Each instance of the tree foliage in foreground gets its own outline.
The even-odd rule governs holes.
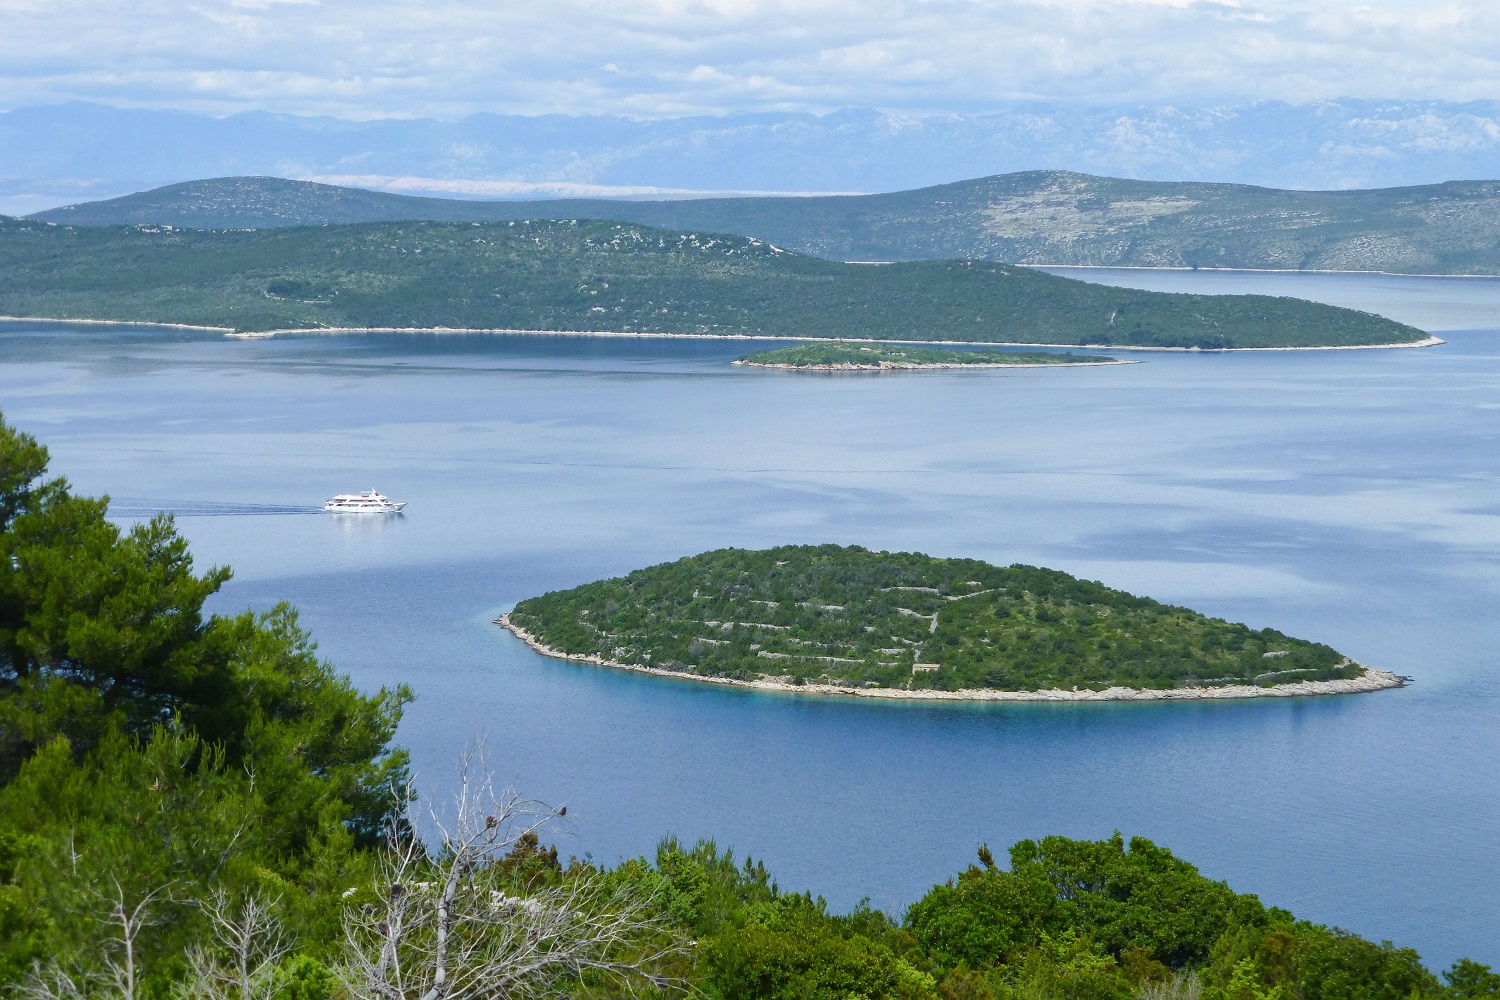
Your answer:
[[[1020,565],[1000,567],[972,559],[940,559],[917,553],[875,552],[856,546],[821,545],[754,550],[722,549],[522,601],[508,617],[557,651],[629,664],[744,680],[762,678],[920,690],[1169,687],[1227,683],[1260,684],[1357,676],[1363,670],[1326,645],[1295,639],[1271,629],[1254,630],[1046,569]]]
[[[1142,837],[1126,841],[1117,834],[1101,842],[1052,837],[1014,845],[1009,870],[997,866],[987,847],[980,848],[981,861],[913,903],[901,921],[862,905],[847,915],[830,914],[821,899],[780,891],[760,864],[735,865],[732,855],[704,842],[688,849],[669,838],[659,847],[654,868],[639,860],[624,867],[651,884],[667,884],[657,896],[699,943],[696,974],[704,992],[717,1000],[1046,1000],[1420,1000],[1439,997],[1500,996],[1500,977],[1479,963],[1460,960],[1439,981],[1413,951],[1304,921],[1201,875],[1194,867]]]
[[[899,340],[1217,348],[1414,343],[1424,332],[1370,313],[1281,297],[1176,294],[1109,287],[1002,264],[967,260],[915,261],[875,267],[809,258],[748,237],[661,230],[629,224],[564,220],[481,223],[391,223],[222,232],[153,227],[79,228],[0,218],[0,314],[210,325],[246,331],[340,327],[496,329]]]
[[[0,981],[14,981],[38,958],[86,952],[102,933],[98,913],[158,891],[168,898],[206,898],[214,889],[259,890],[288,899],[298,931],[328,924],[324,893],[364,867],[392,808],[391,787],[404,781],[406,754],[388,746],[408,694],[404,689],[363,696],[321,659],[287,605],[264,614],[206,615],[202,605],[230,575],[224,568],[196,574],[186,545],[166,516],[123,530],[105,518],[107,501],[75,496],[64,479],[46,479],[47,453],[32,438],[0,423],[0,931]],[[142,943],[150,959],[179,953],[204,922],[195,909],[162,902]]]
[[[1458,1000],[1500,996],[1500,977],[1480,962],[1458,961],[1439,980],[1411,950],[1303,921],[1212,880],[1148,840],[1047,838],[1014,845],[1007,870],[982,846],[977,864],[934,888],[898,919],[864,905],[838,915],[811,894],[781,891],[764,866],[706,843],[661,842],[655,855],[608,867],[560,857],[539,838],[556,811],[489,787],[483,767],[462,769],[456,804],[424,813],[407,789],[404,755],[388,746],[406,691],[362,695],[319,659],[287,607],[259,616],[205,616],[202,604],[227,573],[194,574],[186,548],[164,519],[121,531],[104,519],[105,502],[74,497],[63,480],[45,480],[46,452],[0,421],[0,764],[0,994],[20,1000],[494,1000],[693,996],[722,1000]],[[784,596],[819,596],[812,577],[791,575]],[[1067,587],[1097,587],[1025,571],[1019,579]],[[947,585],[967,594],[967,565]]]

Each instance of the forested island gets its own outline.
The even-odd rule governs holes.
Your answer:
[[[199,228],[246,228],[403,220],[486,221],[568,217],[615,220],[670,229],[729,233],[756,237],[793,250],[835,260],[977,259],[1041,265],[1377,271],[1416,274],[1497,275],[1500,270],[1500,182],[1477,180],[1366,190],[1285,190],[1241,184],[1134,180],[1054,170],[1032,170],[972,179],[912,190],[853,196],[772,196],[662,200],[471,201],[402,195],[269,177],[227,177],[186,182],[122,197],[39,212],[34,218],[69,225],[151,224]]]
[[[931,368],[1044,367],[1119,364],[1116,359],[1100,355],[1086,355],[1070,353],[982,351],[835,342],[821,342],[795,345],[752,353],[732,362],[742,366],[815,371],[871,371]]]
[[[545,841],[548,821],[566,812],[493,790],[481,760],[469,758],[455,803],[425,803],[411,792],[407,754],[391,742],[409,689],[362,693],[322,659],[287,605],[263,614],[206,614],[204,604],[230,576],[225,568],[200,573],[168,516],[122,529],[107,519],[107,501],[78,495],[47,471],[47,450],[0,420],[0,960],[0,993],[29,1000],[497,1000],[526,997],[752,1000],[1455,1000],[1500,996],[1500,976],[1481,963],[1459,959],[1439,977],[1413,951],[1305,920],[1234,890],[1145,838],[1023,840],[1010,848],[1007,868],[983,845],[975,862],[895,915],[864,906],[833,914],[820,897],[779,887],[764,865],[712,844],[663,839],[653,853],[608,864],[562,855]],[[1277,648],[1327,664],[1322,648],[1257,633]],[[969,568],[937,584],[967,593]],[[441,830],[428,826],[430,805],[447,817]]]
[[[551,656],[700,680],[823,694],[989,700],[1124,700],[1350,693],[1401,686],[1401,677],[1357,664],[1326,645],[1208,617],[1048,569],[868,550],[857,546],[820,545],[753,550],[722,549],[522,601],[498,621],[537,649]]]
[[[181,230],[158,226],[78,228],[0,217],[0,312],[2,316],[180,324],[240,332],[348,330],[485,330],[1201,349],[1377,346],[1416,346],[1436,342],[1421,331],[1373,314],[1288,298],[1190,295],[1108,287],[1003,264],[979,261],[914,261],[875,267],[802,256],[756,238],[663,230],[612,222],[381,223],[239,231]]]

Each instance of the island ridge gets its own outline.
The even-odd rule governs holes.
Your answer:
[[[1436,342],[1421,330],[1369,313],[1288,298],[1161,293],[1099,285],[1003,264],[968,260],[906,262],[876,267],[802,256],[756,238],[661,230],[630,224],[568,220],[479,223],[384,223],[237,231],[178,230],[157,226],[99,228],[62,226],[0,217],[0,316],[192,325],[243,333],[346,330],[472,330],[666,335],[1194,349],[1415,346]]]
[[[976,259],[1045,266],[1318,270],[1463,275],[1500,275],[1500,181],[1478,180],[1373,189],[1289,190],[1229,183],[1130,180],[1056,170],[1030,170],[885,193],[848,196],[770,196],[631,201],[586,198],[543,201],[473,201],[413,196],[270,177],[226,177],[185,182],[117,198],[42,211],[32,218],[74,227],[144,224],[206,229],[236,229],[385,221],[489,221],[572,217],[756,237],[800,253],[836,260]]]
[[[1006,700],[1161,700],[1353,693],[1402,686],[1403,678],[1359,664],[1322,644],[1208,617],[1051,570],[1023,565],[1000,567],[972,559],[939,559],[919,553],[874,552],[857,546],[820,545],[757,550],[721,549],[524,601],[497,621],[545,655],[702,681],[806,692],[921,699]]]

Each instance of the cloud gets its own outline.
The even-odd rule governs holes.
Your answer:
[[[1176,103],[1195,106],[1262,100],[1308,101],[1342,96],[1471,100],[1500,94],[1500,12],[1490,0],[1374,0],[1356,5],[1342,0],[647,0],[621,3],[602,0],[131,0],[0,0],[0,107],[75,100],[225,113],[253,108],[344,117],[457,116],[478,111],[656,116],[762,110],[827,110],[851,105],[920,114],[981,111],[1000,102],[1041,98],[1091,104]]]

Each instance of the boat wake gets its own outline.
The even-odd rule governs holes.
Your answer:
[[[149,518],[163,513],[181,517],[210,516],[243,516],[298,515],[320,513],[324,509],[320,506],[201,501],[155,500],[131,498],[111,498],[108,512],[110,516],[124,518]]]

